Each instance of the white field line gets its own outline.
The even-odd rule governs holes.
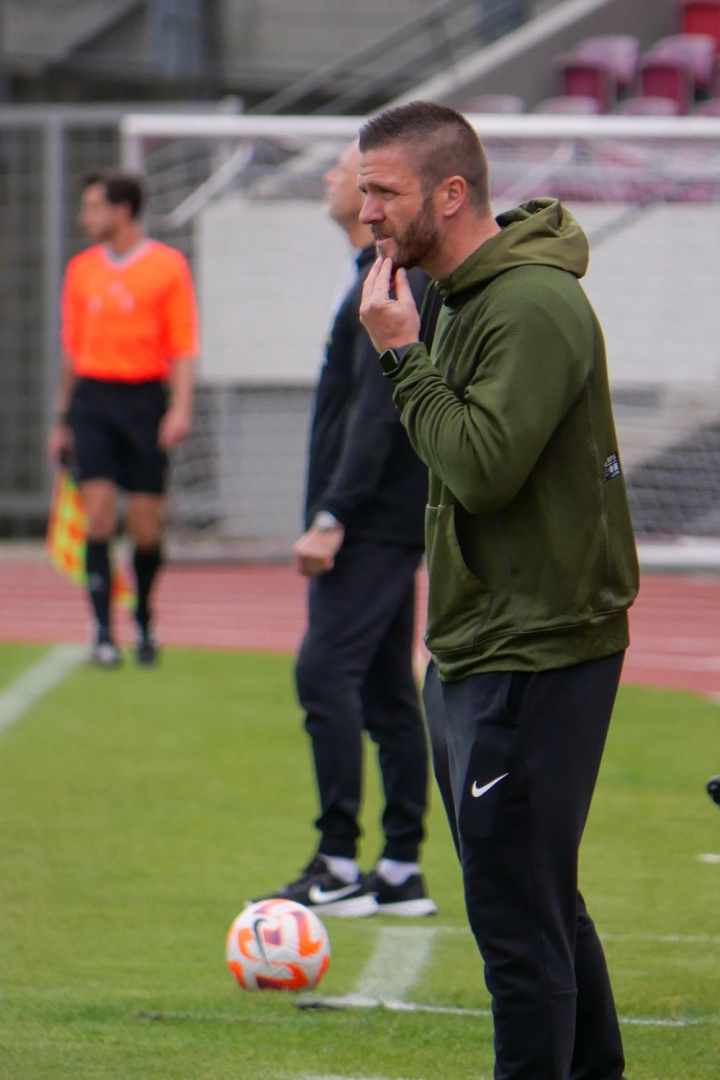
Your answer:
[[[63,680],[81,661],[86,652],[85,646],[67,644],[58,646],[52,649],[40,660],[15,679],[0,695],[0,732],[15,722],[36,702]]]
[[[702,935],[690,935],[668,934],[664,935],[650,934],[629,934],[599,933],[601,940],[611,942],[644,942],[651,943],[720,945],[720,936]],[[468,927],[445,927],[441,926],[433,928],[436,934],[470,934],[471,932]]]
[[[492,1016],[490,1009],[475,1009],[435,1006],[422,1004],[363,998],[356,995],[349,995],[342,997],[323,997],[318,995],[306,1001],[303,1007],[311,1007],[342,1010],[347,1009],[378,1008],[382,1007],[391,1011],[414,1013],[425,1013],[482,1018],[488,1018]],[[625,1025],[658,1028],[682,1028],[706,1025],[720,1025],[720,1017],[711,1016],[699,1018],[677,1019],[646,1017],[621,1017],[618,1022]]]
[[[379,931],[374,952],[359,979],[353,994],[360,999],[403,1001],[407,992],[416,982],[432,947],[435,935],[435,928],[385,927]]]
[[[331,1075],[325,1075],[319,1076],[307,1074],[302,1074],[293,1080],[387,1080],[387,1078],[374,1075],[370,1076],[349,1077],[335,1074]],[[480,1076],[477,1080],[485,1080],[485,1076]],[[402,1078],[397,1079],[402,1080]]]
[[[416,982],[438,933],[470,933],[466,928],[444,927],[423,928],[399,927],[382,929],[379,933],[374,952],[360,977],[353,993],[343,996],[308,995],[298,1002],[299,1007],[310,1009],[368,1009],[381,1007],[398,1012],[425,1013],[486,1018],[493,1016],[489,1009],[472,1009],[404,1002],[405,994]],[[720,1017],[712,1017],[685,1019],[671,1019],[648,1017],[619,1017],[620,1024],[660,1028],[677,1028],[720,1023]],[[604,939],[612,941],[642,941],[667,943],[710,944],[720,943],[720,937],[669,935],[619,935],[605,934]]]
[[[686,935],[618,934],[600,934],[601,940],[613,942],[639,942],[681,944],[720,944],[720,936]]]

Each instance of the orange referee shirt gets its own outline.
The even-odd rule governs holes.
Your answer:
[[[116,258],[104,244],[95,245],[76,256],[68,264],[64,279],[61,307],[63,349],[72,360],[74,372],[79,376],[126,382],[141,382],[168,378],[172,359],[195,355],[198,349],[196,309],[192,281],[187,261],[179,252],[159,242],[146,239],[124,257]]]

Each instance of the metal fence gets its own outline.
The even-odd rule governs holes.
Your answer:
[[[90,109],[76,110],[17,108],[0,110],[0,371],[2,379],[0,398],[0,529],[17,535],[38,526],[46,512],[50,482],[43,446],[52,413],[59,358],[59,328],[58,301],[64,264],[83,244],[76,227],[77,176],[93,165],[117,162],[119,111]]]
[[[0,108],[0,442],[0,535],[24,535],[44,529],[52,482],[43,447],[53,414],[60,363],[59,298],[65,265],[86,243],[77,225],[78,180],[89,168],[121,162],[119,126],[124,109]],[[312,402],[310,387],[252,388],[230,385],[197,388],[195,426],[190,440],[174,454],[169,511],[171,533],[183,544],[199,538],[290,537],[299,529],[307,425]],[[190,147],[158,139],[150,159],[148,232],[182,250],[194,262],[192,218],[175,222],[167,216],[206,181],[223,158],[224,148]],[[268,150],[261,174],[281,164],[288,155]]]
[[[572,200],[591,241],[592,257],[586,288],[601,317],[608,340],[620,442],[638,531],[651,536],[720,536],[720,369],[716,360],[720,325],[712,287],[720,267],[715,229],[720,228],[720,120],[692,117],[677,119],[519,117],[474,117],[488,148],[497,208],[541,193]],[[43,446],[52,411],[59,361],[58,299],[65,263],[84,243],[75,223],[78,175],[91,166],[133,158],[146,169],[150,185],[149,232],[195,258],[196,218],[217,198],[239,198],[252,207],[320,196],[322,170],[358,124],[351,118],[211,117],[125,117],[122,110],[0,109],[0,529],[18,535],[43,525],[51,484]],[[199,386],[194,434],[175,456],[170,506],[172,531],[181,539],[288,538],[299,529],[307,427],[312,401],[312,384],[241,385],[238,377]],[[307,253],[306,278],[313,279],[312,259],[325,259],[322,249]]]

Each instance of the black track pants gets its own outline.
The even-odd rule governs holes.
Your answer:
[[[440,683],[432,664],[428,672],[424,697],[436,774],[460,858],[469,920],[485,964],[485,981],[492,997],[496,1057],[495,1080],[622,1080],[625,1059],[602,946],[577,888],[578,851],[598,772],[623,661],[623,653],[576,666],[531,674],[502,672],[471,676],[456,683]]]
[[[382,822],[385,840],[382,856],[403,861],[416,861],[422,840],[429,771],[427,738],[412,668],[415,601],[415,575],[421,556],[417,549],[359,541],[340,549],[333,570],[310,581],[308,599],[308,628],[297,659],[296,680],[299,701],[306,713],[306,729],[311,738],[321,811],[315,824],[320,833],[320,853],[355,858],[362,782],[363,730],[376,742],[385,798]]]

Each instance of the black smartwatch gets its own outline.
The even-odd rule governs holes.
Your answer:
[[[395,349],[389,349],[380,355],[380,363],[384,374],[389,375],[395,374],[399,371],[403,364],[408,351],[417,343],[413,342]]]

